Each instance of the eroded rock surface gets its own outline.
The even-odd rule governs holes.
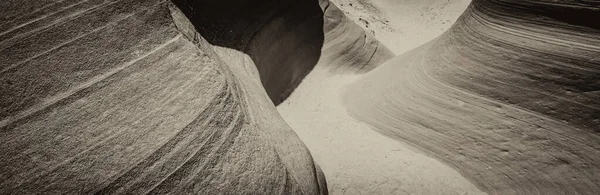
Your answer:
[[[236,11],[213,1],[194,1],[132,0],[103,0],[65,1],[2,1],[0,16],[0,72],[0,192],[11,194],[60,194],[64,193],[159,194],[170,193],[225,194],[327,194],[324,176],[304,145],[277,113],[269,94],[278,94],[285,88],[271,87],[260,81],[271,77],[269,72],[278,73],[282,79],[268,82],[288,85],[301,79],[294,75],[310,69],[318,61],[323,40],[323,12],[318,1],[302,2],[305,7],[297,7],[299,1],[276,2],[272,1],[252,2],[256,9],[244,14],[220,16],[240,20],[265,17],[262,10],[274,10],[272,15],[253,28],[233,29],[215,26],[205,29],[198,28],[197,12],[186,9],[202,2],[214,5],[211,9]],[[232,40],[210,37],[217,30],[228,31],[248,39],[226,36]],[[307,61],[294,60],[305,65],[292,64],[288,56],[304,52],[298,57]],[[272,43],[261,42],[260,36],[281,36]],[[238,40],[248,41],[238,45],[219,45]],[[287,48],[275,44],[286,40],[291,42]],[[298,71],[282,72],[286,67]],[[282,10],[300,9],[295,12]]]

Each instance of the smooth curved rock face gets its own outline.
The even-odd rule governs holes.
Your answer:
[[[65,193],[154,194],[327,194],[325,178],[302,142],[280,117],[261,83],[259,70],[249,55],[231,48],[218,47],[208,43],[203,34],[198,34],[193,26],[174,4],[161,0],[101,0],[79,1],[66,0],[62,1],[2,1],[0,9],[0,120],[0,192],[8,194],[61,194]],[[284,15],[274,18],[296,18],[283,26],[293,27],[300,32],[322,32],[322,25],[307,24],[302,21],[317,22],[319,5],[316,1],[310,6],[317,8],[306,12],[292,12],[292,16]],[[281,4],[282,8],[269,5],[269,9],[293,9],[292,4]],[[255,53],[266,52],[259,49]]]
[[[600,109],[600,60],[600,27],[590,18],[600,18],[600,5],[595,1],[531,1],[509,0],[475,0],[452,28],[443,35],[423,46],[397,57],[369,73],[345,94],[345,102],[351,115],[373,126],[388,136],[407,141],[452,165],[481,188],[493,194],[600,194]]]

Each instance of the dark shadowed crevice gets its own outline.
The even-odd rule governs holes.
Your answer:
[[[318,0],[307,1],[303,0],[261,0],[257,1],[239,0],[212,1],[208,0],[173,0],[174,4],[181,10],[193,24],[197,31],[211,44],[237,50],[249,55],[254,62],[259,73],[262,84],[273,103],[277,105],[284,101],[317,63],[321,55],[321,49],[324,43],[323,20],[323,13]]]

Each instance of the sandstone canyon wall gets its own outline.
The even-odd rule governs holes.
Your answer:
[[[0,2],[0,179],[1,193],[32,194],[92,193],[133,194],[195,193],[200,194],[327,194],[325,177],[304,145],[276,111],[274,105],[284,99],[321,58],[323,45],[337,46],[336,37],[326,36],[347,20],[343,14],[332,14],[327,1],[251,1],[233,0],[229,1],[101,0],[76,1],[72,0],[11,1]],[[358,67],[373,67],[392,55],[383,46],[379,49],[376,41],[365,36],[360,28],[354,28],[352,36],[362,47],[324,51],[328,56],[335,52],[356,57]]]
[[[600,60],[600,29],[595,18],[600,18],[600,4],[596,1],[532,1],[510,0],[474,0],[466,11],[449,30],[439,37],[420,47],[395,58],[369,73],[346,92],[344,102],[352,116],[371,125],[382,133],[395,138],[406,141],[455,167],[482,189],[493,194],[600,194],[600,118]]]

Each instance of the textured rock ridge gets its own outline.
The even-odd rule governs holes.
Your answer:
[[[494,194],[600,194],[600,144],[599,128],[600,105],[598,101],[600,85],[600,30],[597,23],[589,19],[600,17],[600,5],[595,1],[528,1],[506,0],[474,0],[470,6],[453,27],[435,40],[393,59],[371,72],[352,86],[345,96],[345,103],[351,115],[371,125],[387,136],[407,141],[436,157],[454,166],[482,189]]]
[[[304,145],[278,114],[262,82],[265,72],[276,72],[284,67],[301,69],[307,67],[286,61],[283,56],[302,51],[308,62],[317,63],[323,37],[323,14],[318,2],[302,4],[311,8],[294,12],[276,11],[302,8],[289,3],[254,2],[256,7],[267,6],[255,11],[272,10],[280,14],[270,24],[274,28],[258,28],[255,37],[267,36],[278,30],[311,33],[286,38],[299,48],[278,54],[267,51],[270,47],[256,38],[250,39],[240,45],[219,45],[208,31],[198,31],[179,9],[189,5],[161,0],[104,0],[66,1],[5,1],[1,2],[0,45],[0,129],[0,192],[11,194],[61,194],[65,193],[134,194],[327,194],[326,179]],[[267,56],[283,58],[279,65],[274,67],[272,60]],[[267,63],[254,59],[261,54],[268,55],[262,56]],[[233,30],[216,26],[214,30]],[[259,11],[240,16],[254,16]]]

